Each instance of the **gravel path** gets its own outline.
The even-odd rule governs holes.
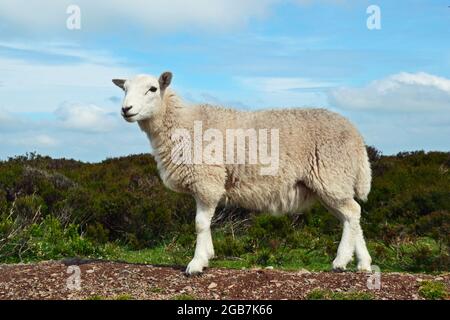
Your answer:
[[[169,299],[184,298],[207,299],[305,299],[311,291],[318,288],[340,293],[351,292],[363,292],[368,293],[378,299],[421,299],[418,290],[422,281],[429,280],[442,281],[450,288],[450,274],[440,275],[432,275],[393,273],[381,273],[381,289],[371,290],[367,288],[368,274],[347,272],[341,273],[299,271],[295,272],[264,269],[236,270],[232,269],[210,268],[201,276],[186,277],[181,268],[99,261],[84,261],[74,260],[62,262],[45,262],[34,264],[0,265],[0,299],[87,299],[91,298],[130,299]],[[80,275],[79,290],[77,290],[77,278],[78,270]]]

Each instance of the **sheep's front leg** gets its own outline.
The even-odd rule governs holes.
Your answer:
[[[195,222],[197,237],[195,252],[194,257],[188,265],[186,270],[186,274],[191,275],[198,274],[202,272],[204,267],[208,267],[208,260],[214,256],[214,250],[212,240],[210,227],[212,218],[214,214],[215,210],[215,206],[207,206],[197,201],[197,209]]]

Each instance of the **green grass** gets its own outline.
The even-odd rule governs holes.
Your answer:
[[[180,295],[176,295],[171,298],[173,300],[197,300],[197,297],[193,296],[195,295],[185,294],[178,294]]]
[[[339,238],[339,233],[335,236],[325,235],[321,237],[314,237],[308,230],[300,229],[294,230],[286,241],[274,235],[272,240],[268,238],[261,240],[259,236],[250,237],[244,233],[233,238],[228,235],[223,228],[217,228],[213,233],[216,258],[210,261],[210,266],[236,269],[272,266],[277,269],[290,270],[306,269],[312,271],[329,271],[337,249]],[[186,266],[194,254],[195,238],[178,239],[146,249],[138,250],[133,250],[126,246],[115,243],[98,244],[80,235],[73,229],[63,229],[56,219],[47,218],[38,226],[32,226],[23,238],[27,243],[27,254],[22,256],[22,262],[31,262],[43,260],[57,260],[67,257],[78,257],[122,261],[129,263],[137,263],[172,266]],[[373,259],[373,264],[379,266],[382,272],[435,272],[448,270],[449,262],[448,247],[444,246],[431,238],[422,237],[411,240],[387,244],[381,241],[367,241],[369,250]],[[19,256],[11,256],[3,259],[3,262],[20,262]],[[355,270],[355,263],[348,265],[349,270]]]
[[[94,296],[90,296],[86,298],[84,299],[86,300],[107,300],[108,298],[104,296],[98,295],[92,295]]]
[[[334,257],[335,252],[338,242],[327,253],[326,246],[316,245],[310,249],[304,248],[294,248],[284,247],[273,249],[262,248],[254,250],[254,252],[245,252],[238,255],[229,257],[218,254],[216,258],[210,261],[210,267],[219,267],[236,269],[272,266],[277,269],[290,270],[306,269],[312,271],[329,271]],[[373,264],[378,265],[382,272],[424,272],[428,266],[442,259],[443,254],[434,240],[429,238],[421,238],[414,242],[406,242],[388,246],[380,242],[368,241],[368,246],[373,258]],[[186,266],[193,255],[193,245],[187,248],[180,245],[171,244],[166,246],[162,245],[151,248],[135,251],[119,246],[114,249],[109,248],[109,258],[130,263],[140,263],[173,266]],[[355,262],[349,265],[349,270],[356,270]],[[243,238],[235,238],[235,242],[243,242]]]
[[[157,287],[153,287],[149,289],[149,292],[152,293],[158,293],[156,294],[164,293],[164,289]]]
[[[441,282],[435,281],[424,281],[421,285],[419,289],[419,294],[424,298],[428,300],[441,300],[445,299],[449,296],[449,292],[448,292],[445,284]]]
[[[150,249],[136,250],[130,250],[125,247],[118,247],[115,253],[115,258],[118,260],[122,260],[129,263],[136,263],[168,265],[176,265],[182,260],[184,261],[181,256],[181,251],[175,251],[171,250],[166,246],[161,245]]]
[[[123,294],[116,296],[112,299],[115,300],[135,300],[135,299],[132,295],[128,294]]]
[[[329,290],[319,289],[315,289],[308,293],[307,298],[309,300],[372,300],[375,298],[373,294],[365,292],[359,292],[355,291],[347,292],[336,292]]]
[[[302,250],[293,249],[288,251],[283,251],[283,258],[284,262],[271,264],[270,262],[261,264],[254,260],[265,253],[259,253],[255,254],[247,253],[243,254],[239,257],[218,257],[210,261],[210,267],[216,267],[236,269],[259,267],[264,267],[270,265],[283,270],[295,270],[301,268],[305,268],[309,270],[320,271],[324,271],[329,269],[331,261],[326,257],[321,257],[317,256],[313,257]],[[140,263],[171,266],[175,265],[180,266],[185,266],[189,262],[193,255],[193,251],[187,251],[182,248],[175,249],[162,246],[158,247],[134,251],[119,247],[115,251],[111,258],[129,263]],[[281,256],[281,254],[276,254],[276,256]],[[306,259],[308,263],[303,263]]]

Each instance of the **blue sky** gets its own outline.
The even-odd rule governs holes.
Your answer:
[[[215,103],[249,110],[271,107],[315,106],[328,108],[348,116],[362,132],[368,144],[376,146],[386,154],[409,150],[450,150],[450,2],[437,0],[360,1],[340,0],[199,0],[195,1],[129,0],[125,4],[118,0],[103,1],[73,0],[49,1],[1,0],[0,12],[0,159],[32,151],[57,157],[66,157],[90,161],[101,161],[105,158],[149,151],[149,142],[137,126],[126,123],[119,116],[122,92],[111,83],[112,78],[128,77],[140,73],[158,74],[168,69],[174,73],[173,87],[186,101]],[[70,30],[66,28],[67,6],[77,4],[81,11],[81,30]],[[368,30],[366,23],[368,6],[373,4],[381,8],[381,30]]]

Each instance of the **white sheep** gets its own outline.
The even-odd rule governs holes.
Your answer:
[[[343,223],[343,231],[336,257],[332,265],[335,270],[344,270],[356,252],[359,271],[371,271],[371,258],[367,250],[360,223],[361,208],[354,198],[365,200],[370,190],[371,172],[364,141],[353,125],[340,115],[321,109],[287,109],[255,111],[240,111],[207,105],[187,105],[168,87],[172,79],[171,72],[165,72],[158,78],[146,75],[140,75],[128,80],[112,80],[126,92],[122,108],[122,116],[129,122],[137,122],[149,138],[161,178],[167,187],[175,191],[193,194],[197,207],[195,220],[197,239],[194,257],[187,267],[186,274],[200,274],[214,255],[214,250],[210,229],[211,219],[220,200],[249,209],[282,213],[289,212],[298,212],[318,200]],[[228,136],[232,130],[238,140],[244,135],[244,150],[254,162],[219,161],[222,142],[214,141]],[[196,147],[207,144],[200,152],[216,150],[203,158],[191,153],[192,141]],[[227,139],[226,143],[227,156],[239,152],[240,146],[228,148],[230,144]],[[264,162],[262,154],[269,151],[277,156]],[[200,136],[195,132],[199,126],[206,132]],[[256,145],[249,142],[255,137],[260,139]],[[254,157],[255,149],[260,161]],[[211,155],[218,161],[211,161]],[[267,139],[270,130],[271,139]]]

